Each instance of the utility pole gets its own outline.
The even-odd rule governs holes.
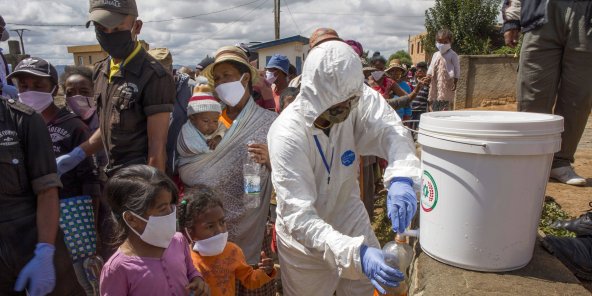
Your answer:
[[[281,39],[280,38],[280,0],[274,0],[274,15],[275,35],[275,40]]]
[[[24,55],[26,54],[25,51],[23,39],[23,35],[25,31],[31,31],[27,29],[13,29],[15,30],[10,30],[15,32],[19,35],[21,46],[22,54]]]

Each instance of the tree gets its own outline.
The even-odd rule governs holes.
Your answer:
[[[501,1],[497,0],[436,0],[434,7],[426,10],[426,16],[425,25],[428,34],[422,42],[428,52],[435,52],[435,46],[436,34],[438,30],[446,28],[452,32],[453,36],[453,41],[452,48],[459,54],[489,54],[492,50],[492,40],[497,38],[500,33],[496,30],[497,16],[499,12]]]
[[[407,51],[403,50],[399,50],[390,56],[388,60],[388,62],[389,64],[391,60],[395,59],[399,59],[401,63],[411,67],[413,63],[411,57]]]

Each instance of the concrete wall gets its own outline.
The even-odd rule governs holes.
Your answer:
[[[472,108],[515,101],[517,72],[518,66],[518,57],[503,55],[469,55],[465,56],[461,55],[460,58],[461,76],[458,83],[455,100],[455,109]]]
[[[424,32],[420,34],[412,36],[409,36],[408,41],[408,52],[411,56],[413,65],[415,65],[420,62],[427,62],[429,58],[428,57],[422,42],[421,38],[428,34]]]
[[[259,55],[258,66],[258,70],[264,70],[268,59],[274,54],[281,54],[287,56],[289,60],[292,65],[296,66],[298,73],[301,73],[302,67],[309,50],[309,46],[307,44],[305,45],[299,42],[289,42],[291,43],[282,44],[277,46],[265,48],[260,49],[257,51]],[[297,63],[297,57],[301,58],[300,59],[300,64]]]

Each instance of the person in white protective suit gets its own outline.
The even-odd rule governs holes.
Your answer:
[[[268,134],[269,149],[272,168],[272,181],[276,190],[278,203],[276,226],[284,295],[346,295],[373,295],[373,287],[384,293],[381,285],[396,286],[403,278],[402,273],[386,265],[377,239],[372,229],[368,215],[360,196],[358,173],[360,155],[375,155],[388,160],[384,181],[389,191],[387,199],[387,210],[395,231],[402,232],[409,224],[418,206],[414,186],[419,184],[421,172],[413,141],[396,114],[379,93],[364,85],[361,61],[350,46],[340,40],[325,41],[311,50],[304,65],[300,93],[294,102],[286,108],[274,122]]]

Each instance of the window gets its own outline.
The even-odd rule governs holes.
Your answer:
[[[84,65],[84,61],[83,56],[78,56],[78,65]]]
[[[413,55],[414,53],[414,44],[411,44],[410,54]]]
[[[90,55],[89,54],[88,59],[89,65],[92,65],[93,64],[92,60],[92,56]]]

